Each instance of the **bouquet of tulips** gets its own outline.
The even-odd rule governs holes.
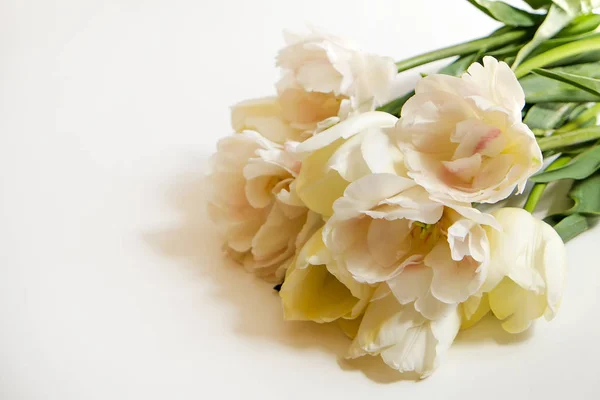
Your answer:
[[[491,313],[509,333],[523,332],[538,318],[552,319],[557,314],[563,291],[567,264],[564,243],[589,228],[600,211],[600,127],[596,125],[600,107],[600,16],[593,12],[600,0],[526,0],[521,9],[499,1],[469,0],[475,7],[505,25],[488,36],[400,61],[361,51],[354,44],[314,29],[306,35],[285,34],[286,45],[276,56],[281,72],[274,96],[241,102],[232,107],[233,134],[219,141],[209,177],[214,191],[208,211],[224,236],[226,252],[255,274],[275,282],[281,298],[284,318],[336,324],[352,339],[347,356],[379,355],[391,368],[425,377],[431,374],[461,329],[467,329]],[[394,99],[390,92],[394,82],[404,79],[402,72],[441,59],[452,59],[436,74],[423,75],[411,92]],[[559,179],[571,184],[566,194],[545,189]],[[552,200],[548,210],[535,209],[544,194]],[[505,200],[521,193],[521,206],[508,207]]]

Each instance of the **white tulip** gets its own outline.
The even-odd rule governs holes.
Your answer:
[[[295,249],[303,244],[322,223],[321,217],[307,210],[294,193],[293,181],[298,172],[299,162],[292,153],[288,153],[282,146],[270,141],[252,130],[227,137],[219,141],[216,154],[212,158],[212,169],[209,178],[213,192],[208,205],[211,217],[225,237],[225,245],[248,269],[267,276],[271,275],[287,260],[294,255]]]
[[[348,357],[355,358],[365,355],[380,355],[385,363],[392,368],[404,373],[410,372],[418,374],[422,378],[429,376],[438,366],[442,358],[453,342],[459,330],[461,322],[460,315],[455,304],[443,317],[436,320],[429,320],[416,310],[413,304],[401,305],[394,296],[386,296],[371,302],[367,308],[356,336],[349,350]]]
[[[411,179],[391,174],[371,174],[351,183],[340,198],[333,205],[334,213],[324,227],[324,241],[336,262],[350,273],[356,281],[370,284],[385,283],[401,304],[414,303],[414,307],[428,319],[438,319],[479,291],[487,275],[487,264],[489,260],[489,246],[486,233],[481,224],[497,225],[492,217],[465,206],[451,208],[431,198],[429,194]]]
[[[483,290],[489,292],[489,306],[496,317],[500,319],[505,330],[512,333],[522,332],[530,326],[532,321],[543,316],[548,320],[553,319],[558,310],[562,297],[566,272],[566,255],[564,243],[552,227],[523,210],[514,208],[504,208],[493,213],[501,227],[502,231],[487,230],[491,251],[489,274]]]
[[[467,203],[475,202],[494,203],[509,196],[517,186],[519,193],[523,191],[528,177],[538,171],[542,165],[542,154],[532,132],[521,120],[521,111],[525,103],[524,92],[514,74],[506,64],[491,57],[485,57],[482,64],[474,63],[461,78],[437,74],[427,76],[418,82],[414,96],[404,104],[396,130],[398,142],[404,153],[409,174],[415,181],[437,197]]]
[[[283,144],[288,141],[302,141],[311,136],[324,124],[329,125],[356,113],[371,111],[389,99],[391,83],[397,75],[395,64],[392,59],[362,52],[352,45],[336,37],[313,30],[307,35],[285,34],[286,46],[278,53],[277,62],[282,70],[282,76],[276,85],[278,96],[243,101],[232,107],[232,126],[237,133],[247,130],[257,131],[270,140],[279,144]]]
[[[283,71],[283,75],[277,86],[279,97],[289,119],[296,122],[296,127],[310,130],[316,122],[330,116],[337,115],[343,118],[353,113],[371,111],[389,99],[391,83],[398,74],[394,61],[390,58],[362,52],[346,41],[313,29],[308,35],[285,34],[286,46],[279,53],[277,60]]]

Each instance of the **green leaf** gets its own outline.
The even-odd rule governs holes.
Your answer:
[[[600,103],[583,103],[576,107],[571,113],[568,119],[568,123],[559,128],[555,133],[562,133],[566,132],[583,127],[596,125],[596,121],[597,117],[600,113]]]
[[[534,9],[539,9],[546,6],[550,5],[552,2],[552,0],[524,0],[526,3]]]
[[[569,193],[569,197],[573,199],[575,203],[573,207],[565,212],[565,214],[575,214],[573,213],[581,214],[600,215],[600,174],[596,174],[586,179],[578,182],[573,187]]]
[[[589,113],[591,109],[598,105],[599,103],[583,103],[574,108],[568,119],[570,123],[571,122],[578,122],[583,118],[588,118],[586,117],[588,116],[584,117],[584,114]]]
[[[551,6],[553,4],[560,7],[566,11],[571,12],[589,12],[596,8],[600,7],[600,0],[523,0],[528,4],[535,9],[539,9],[543,7]]]
[[[569,155],[573,157],[577,156],[589,150],[590,148],[590,144],[588,143],[583,143],[583,144],[572,146],[567,147],[562,149],[560,149],[560,153],[564,155]],[[596,142],[593,146],[600,144],[600,142]]]
[[[576,157],[568,164],[562,168],[551,171],[541,173],[530,177],[530,181],[538,183],[545,183],[562,179],[584,179],[590,176],[600,169],[600,146],[596,146],[580,154]]]
[[[533,57],[550,50],[555,48],[561,46],[574,42],[587,39],[591,39],[595,37],[600,37],[600,33],[588,33],[584,34],[565,37],[559,37],[548,40],[538,46],[530,55],[530,57]],[[581,55],[577,55],[577,57],[581,57]],[[586,52],[582,54],[587,54]]]
[[[587,33],[595,30],[600,24],[600,15],[592,13],[578,16],[566,27],[562,30],[556,35],[557,38],[562,37],[566,37],[579,35]]]
[[[590,63],[594,63],[600,61],[600,50],[589,50],[576,54],[560,58],[549,63],[544,63],[545,67],[550,68],[577,64]],[[530,58],[537,56],[540,54],[561,46],[575,42],[592,39],[600,37],[600,33],[589,33],[585,34],[560,38],[556,38],[548,40],[542,44],[527,57]]]
[[[524,46],[518,53],[512,67],[514,71],[525,59],[530,54],[541,44],[547,40],[552,38],[561,30],[570,23],[575,16],[569,14],[564,10],[554,4],[552,4],[544,20],[535,33],[533,39]]]
[[[567,147],[578,145],[595,140],[600,138],[600,126],[592,126],[578,129],[564,133],[556,134],[537,139],[537,142],[540,148],[543,152],[551,150],[563,149]]]
[[[533,74],[520,79],[520,82],[524,90],[527,103],[560,102],[596,102],[600,101],[600,97],[567,83],[539,75]],[[553,72],[561,72],[593,78],[600,79],[600,69],[597,63],[589,63],[549,69]]]
[[[590,35],[584,39],[574,41],[551,49],[528,59],[515,69],[515,74],[517,78],[521,78],[530,73],[533,69],[546,67],[576,56],[600,50],[600,37],[596,35]],[[512,66],[514,70],[516,64]]]
[[[500,1],[478,0],[467,0],[473,5],[492,18],[509,26],[524,27],[530,27],[539,23],[543,17],[543,16],[537,14],[533,14],[523,10],[514,7]]]
[[[483,53],[475,53],[473,54],[467,55],[459,58],[452,63],[445,67],[440,70],[438,73],[453,76],[459,76],[463,74],[473,63],[478,61]]]
[[[524,209],[532,214],[534,212],[537,205],[548,184],[546,183],[536,183],[533,187],[530,193],[524,206]],[[565,156],[561,156],[555,160],[547,167],[545,171],[547,172],[558,169],[569,163],[572,157]]]
[[[523,122],[532,129],[539,129],[546,130],[555,129],[562,126],[577,105],[577,103],[540,103],[531,107],[527,113]]]
[[[590,227],[589,222],[587,217],[583,215],[575,213],[561,219],[553,226],[556,231],[565,243],[574,238],[580,234],[586,231]],[[545,221],[552,224],[557,218],[555,217],[550,217]]]
[[[543,7],[548,6],[552,3],[552,0],[524,0],[526,3],[534,9],[539,9]]]
[[[528,35],[528,31],[524,29],[512,30],[514,29],[507,30],[505,26],[494,33],[483,38],[478,39],[452,46],[424,53],[396,63],[399,72],[405,71],[421,65],[427,64],[431,62],[457,56],[462,56],[479,52],[480,51],[488,51],[499,48],[511,43],[515,43],[519,42]]]
[[[552,63],[547,66],[550,67],[557,67],[576,64],[589,63],[596,63],[600,61],[600,50],[596,50],[594,51],[590,51],[586,53],[579,54],[574,56],[565,58],[557,62]]]
[[[581,128],[585,128],[589,127],[598,126],[598,121],[597,117],[594,117],[586,121],[581,124]]]
[[[493,51],[487,52],[486,56],[487,55],[491,56],[501,61],[505,61],[509,57],[514,57],[518,52],[522,46],[521,44],[512,44],[507,46],[506,46]]]
[[[596,96],[600,97],[600,79],[598,79],[591,77],[558,71],[538,68],[533,70],[533,73],[566,83],[578,88],[586,91]],[[600,65],[596,67],[600,69]]]

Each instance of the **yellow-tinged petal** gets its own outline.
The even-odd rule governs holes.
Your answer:
[[[310,154],[302,163],[301,169],[296,181],[296,193],[308,208],[326,217],[333,215],[333,205],[334,201],[341,197],[349,183],[341,177],[338,172],[327,167],[327,163],[338,148],[342,145],[343,141],[340,139],[329,145]]]
[[[290,126],[289,122],[284,119],[282,109],[279,100],[275,97],[264,98],[247,100],[234,105],[232,108],[231,119],[232,126],[236,133],[240,133],[246,130],[250,130],[258,132],[271,141],[282,144],[289,140],[300,140],[300,132],[296,129]]]
[[[498,231],[486,228],[491,249],[490,272],[483,290],[489,292],[489,301],[491,310],[497,318],[503,321],[502,325],[505,330],[512,333],[522,332],[530,326],[532,321],[543,316],[548,320],[554,317],[558,309],[564,288],[566,268],[566,254],[563,241],[552,227],[522,209],[504,208],[493,213],[502,228]]]
[[[465,302],[461,304],[462,318],[461,326],[461,330],[468,329],[475,325],[484,317],[490,312],[490,306],[487,293],[480,297],[476,296],[472,296]]]
[[[302,269],[307,267],[310,265],[324,265],[331,261],[331,256],[323,241],[322,237],[323,227],[315,231],[299,251],[295,264],[297,268]]]
[[[321,323],[333,321],[350,313],[359,300],[352,295],[349,289],[345,286],[322,265],[299,269],[291,266],[280,292],[283,305],[285,320],[308,320]]]
[[[490,307],[495,316],[502,321],[502,326],[508,333],[519,333],[524,331],[530,327],[532,321],[543,316],[547,307],[547,303],[545,295],[541,294],[536,294],[521,287],[508,278],[505,278],[496,288],[489,293],[489,299]]]
[[[350,339],[354,339],[358,332],[362,319],[362,313],[359,317],[352,319],[348,319],[342,318],[337,320],[338,324],[342,330]]]
[[[368,304],[376,288],[353,280],[349,273],[338,266],[322,240],[322,227],[313,234],[299,252],[288,270],[280,293],[283,303],[285,318],[293,320],[309,320],[317,322],[329,322],[339,318],[354,319],[361,315]]]

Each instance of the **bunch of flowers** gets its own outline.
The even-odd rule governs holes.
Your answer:
[[[285,319],[337,323],[353,340],[347,356],[380,355],[386,364],[401,372],[414,372],[423,377],[430,375],[461,329],[467,329],[489,314],[500,320],[502,328],[511,333],[523,332],[538,318],[552,319],[558,311],[564,287],[566,264],[564,243],[588,228],[600,211],[600,130],[595,121],[600,111],[600,16],[592,13],[595,1],[527,0],[533,11],[525,11],[498,1],[470,0],[478,8],[505,25],[490,36],[397,62],[389,58],[367,53],[346,41],[313,29],[308,35],[285,34],[286,45],[276,59],[282,72],[275,96],[242,102],[232,108],[232,125],[236,133],[221,140],[212,161],[210,214],[224,235],[226,250],[249,270],[277,282]],[[572,207],[551,213],[544,221],[532,215],[549,181],[570,179]],[[448,57],[457,57],[445,69],[419,79],[413,92],[392,100],[390,87],[402,71]],[[524,192],[529,194],[523,208],[502,207],[500,201]]]

